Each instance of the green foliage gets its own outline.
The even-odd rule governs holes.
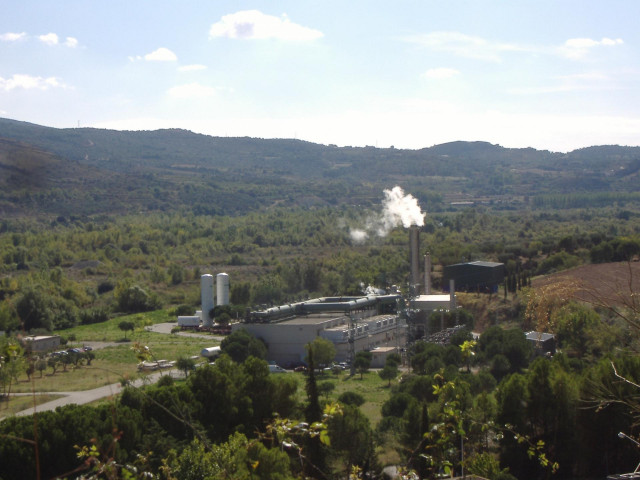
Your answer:
[[[337,385],[333,382],[329,381],[323,381],[318,384],[318,393],[324,396],[326,400],[330,394],[335,390],[336,386]]]
[[[185,377],[188,377],[189,373],[195,368],[195,360],[189,357],[181,356],[176,361],[176,367],[184,373]]]
[[[119,311],[127,313],[133,313],[150,311],[159,308],[159,301],[154,295],[150,294],[139,285],[133,285],[128,282],[121,282],[115,287],[114,296],[117,303],[117,307]]]
[[[508,475],[508,469],[501,469],[499,461],[496,456],[486,452],[482,452],[467,460],[466,465],[467,471],[472,474],[491,480],[506,480],[505,475]]]
[[[125,334],[125,339],[127,331],[133,331],[135,328],[135,323],[131,321],[124,320],[118,323],[118,328],[124,332]]]
[[[477,346],[477,350],[479,351],[480,361],[491,364],[492,373],[495,373],[497,380],[501,379],[507,373],[519,372],[528,365],[531,354],[531,345],[527,341],[522,330],[515,328],[507,330],[497,326],[493,326],[483,332],[479,339]]]
[[[398,376],[399,372],[398,368],[396,364],[392,362],[391,363],[387,362],[383,368],[383,369],[378,372],[378,374],[382,380],[387,380],[389,388],[391,385],[391,380],[395,379]]]
[[[358,466],[364,475],[375,462],[374,444],[373,433],[368,419],[356,406],[345,405],[340,414],[331,416],[327,422],[329,433],[332,457],[342,465],[337,475],[343,477],[351,472],[353,466]]]
[[[221,350],[229,356],[234,362],[242,363],[250,356],[262,359],[266,359],[267,349],[263,341],[254,337],[246,329],[238,329],[231,334],[225,337],[221,344]]]
[[[50,331],[53,329],[53,314],[51,301],[40,288],[31,288],[24,291],[16,304],[16,311],[24,329],[28,331],[35,329],[40,328]]]
[[[347,391],[343,393],[338,397],[338,402],[342,404],[348,405],[352,405],[358,407],[365,403],[365,398],[360,394],[356,392],[351,391]]]
[[[194,440],[170,465],[173,474],[177,480],[186,480],[217,479],[231,478],[241,480],[253,479],[258,480],[285,480],[294,478],[290,471],[288,455],[277,448],[267,448],[260,442],[256,440],[251,441],[241,434],[237,433],[228,438],[226,442],[206,447],[201,442]]]
[[[322,337],[315,337],[313,341],[305,346],[307,353],[307,364],[308,362],[309,349],[313,351],[313,358],[316,365],[321,366],[328,366],[334,361],[336,353],[336,348],[333,342]]]
[[[356,372],[360,374],[361,380],[364,373],[367,373],[371,365],[372,357],[371,352],[367,351],[360,351],[356,353],[354,361],[354,365]]]

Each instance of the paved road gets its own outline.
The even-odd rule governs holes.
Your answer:
[[[47,392],[53,395],[63,395],[63,397],[35,406],[37,412],[54,410],[58,407],[71,404],[75,404],[80,405],[93,402],[102,398],[114,396],[122,392],[122,385],[118,383],[108,385],[89,390],[70,392]],[[170,375],[173,377],[180,377],[184,374],[175,370],[156,372],[136,381],[132,382],[133,386],[138,387],[157,382],[162,375]],[[34,414],[34,407],[21,411],[15,414],[15,416],[24,416]],[[39,393],[37,395],[47,394],[45,393]]]
[[[146,327],[147,330],[158,333],[171,334],[171,329],[178,325],[174,322],[169,322],[167,323],[159,323]],[[219,341],[221,341],[226,337],[222,336],[217,336],[209,334],[184,331],[176,332],[176,335],[188,337],[203,338]]]

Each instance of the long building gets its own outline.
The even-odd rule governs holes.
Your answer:
[[[336,362],[351,361],[356,352],[364,350],[374,351],[379,348],[390,347],[400,348],[405,346],[407,335],[407,325],[397,314],[397,304],[400,295],[370,295],[363,297],[325,297],[250,313],[245,322],[233,326],[234,330],[245,329],[255,337],[264,340],[268,348],[268,360],[284,365],[304,361],[306,354],[305,346],[317,337],[322,337],[333,342],[336,348]]]

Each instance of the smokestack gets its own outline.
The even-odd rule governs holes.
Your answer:
[[[455,287],[455,280],[450,278],[449,282],[450,300],[450,310],[453,311],[456,309]]]
[[[431,282],[430,278],[431,266],[431,261],[430,254],[428,251],[424,258],[424,277],[425,295],[431,295]]]
[[[410,283],[410,292],[414,297],[419,291],[418,287],[419,283],[419,228],[416,224],[410,226],[409,235],[410,233],[410,266],[411,270]]]

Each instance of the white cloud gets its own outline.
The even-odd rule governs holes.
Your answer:
[[[44,43],[48,45],[57,45],[59,41],[58,35],[54,33],[49,33],[47,34],[38,36],[38,39]]]
[[[177,61],[177,56],[172,51],[166,48],[162,47],[150,53],[145,55],[144,58],[147,61],[164,61],[162,62],[171,61]]]
[[[323,37],[323,32],[294,23],[284,14],[280,17],[265,14],[257,10],[246,10],[223,16],[221,20],[212,25],[209,32],[210,38],[224,37],[228,38],[257,39],[272,39],[302,41],[314,40]]]
[[[14,74],[11,78],[5,79],[0,76],[0,90],[9,91],[16,89],[23,89],[28,90],[32,89],[47,90],[50,88],[67,88],[69,87],[62,83],[55,77],[50,77],[46,78],[22,74]]]
[[[623,45],[624,41],[619,38],[613,39],[605,37],[600,40],[595,40],[588,38],[577,38],[569,39],[561,46],[526,45],[522,44],[498,42],[491,41],[484,38],[451,31],[438,31],[429,33],[404,37],[405,41],[436,51],[448,53],[457,56],[487,61],[498,62],[502,61],[503,54],[510,52],[522,52],[559,55],[572,59],[583,59],[594,47]]]
[[[624,44],[623,40],[619,38],[615,39],[605,37],[598,41],[588,38],[578,38],[568,39],[563,46],[559,49],[562,55],[572,59],[581,59],[587,56],[591,49],[600,46],[615,46]]]
[[[197,64],[190,64],[192,65],[187,65],[181,66],[177,69],[181,72],[198,71],[199,71],[207,69],[207,65]]]
[[[458,70],[451,68],[441,67],[439,68],[433,68],[426,71],[421,76],[426,79],[436,79],[434,80],[448,79],[460,74]]]
[[[76,38],[72,37],[67,37],[65,41],[64,45],[71,48],[74,48],[78,46],[78,41]]]
[[[501,62],[501,53],[508,52],[532,50],[531,48],[507,43],[492,42],[480,37],[467,35],[459,32],[442,31],[424,34],[405,37],[404,40],[436,51],[440,51],[463,57],[487,61]]]
[[[173,87],[166,92],[173,98],[184,99],[210,97],[215,95],[217,90],[212,87],[202,85],[198,83],[191,83]]]
[[[27,36],[26,32],[16,33],[12,32],[8,32],[0,35],[0,41],[18,41],[23,40],[27,38]]]

